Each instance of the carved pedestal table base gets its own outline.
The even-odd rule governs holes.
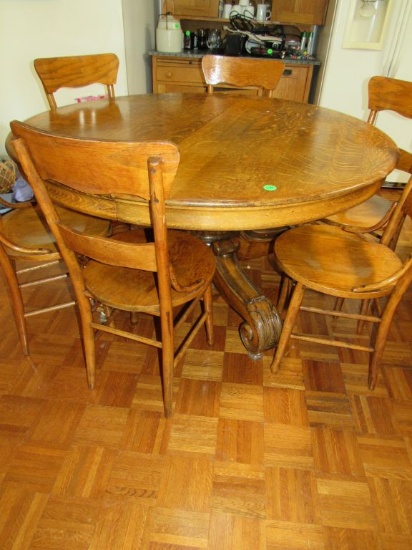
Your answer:
[[[211,244],[216,256],[217,266],[214,282],[221,294],[233,308],[244,320],[239,329],[242,342],[253,358],[261,357],[262,352],[276,346],[281,332],[282,323],[278,313],[274,306],[249,279],[240,267],[237,257],[237,252],[240,244],[236,238],[227,238],[223,240],[216,240]]]

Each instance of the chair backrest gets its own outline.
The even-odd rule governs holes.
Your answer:
[[[12,121],[11,126],[14,137],[13,144],[40,206],[55,237],[61,253],[70,271],[78,300],[84,299],[85,286],[75,252],[106,264],[158,272],[159,295],[170,304],[170,296],[173,274],[169,261],[167,246],[167,230],[165,221],[164,200],[169,194],[179,163],[179,153],[176,145],[169,142],[151,142],[133,143],[61,138],[42,132],[23,123]],[[75,231],[62,223],[55,207],[56,200],[53,193],[48,190],[49,186],[64,187],[68,193],[73,192],[73,201],[69,206],[75,210],[81,210],[81,199],[78,191],[91,195],[122,195],[135,196],[139,201],[146,200],[150,211],[154,235],[154,243],[141,243],[125,242]],[[102,213],[96,210],[96,216]]]
[[[205,55],[202,59],[202,68],[205,80],[208,86],[208,93],[213,93],[213,88],[220,84],[224,84],[240,88],[257,88],[259,95],[265,95],[272,97],[275,89],[284,71],[284,63],[280,60],[242,58],[213,55]]]
[[[407,118],[412,118],[412,82],[379,76],[374,76],[369,80],[368,87],[368,107],[370,110],[368,122],[374,123],[378,112],[388,110],[393,111]]]
[[[114,98],[114,84],[116,84],[119,65],[119,59],[115,54],[110,53],[92,55],[44,58],[35,59],[34,64],[35,69],[41,81],[46,94],[47,99],[51,108],[56,108],[56,103],[54,93],[61,88],[75,88],[87,86],[93,84],[101,84],[106,86],[109,98]]]
[[[412,176],[411,176],[403,189],[402,194],[390,218],[389,222],[385,228],[381,239],[381,243],[391,247],[391,243],[394,238],[397,240],[398,234],[407,216],[409,216],[412,220]]]
[[[380,76],[374,76],[369,80],[368,87],[368,107],[370,110],[368,120],[369,124],[375,124],[378,113],[382,111],[392,111],[406,118],[412,118],[412,82],[391,78]],[[405,172],[412,173],[412,153],[401,149],[399,159],[396,168]]]

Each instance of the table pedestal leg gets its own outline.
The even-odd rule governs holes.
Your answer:
[[[273,348],[277,345],[281,330],[282,322],[275,307],[248,278],[239,265],[237,257],[237,251],[239,247],[238,240],[231,238],[212,241],[212,247],[216,256],[217,266],[214,282],[219,291],[229,304],[244,320],[240,327],[240,336],[243,343],[250,355],[257,358],[261,356],[263,351]]]

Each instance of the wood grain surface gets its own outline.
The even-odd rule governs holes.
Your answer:
[[[75,312],[67,309],[29,319],[31,362],[21,353],[4,284],[0,286],[0,322],[3,329],[0,347],[0,549],[150,550],[410,550],[412,537],[412,341],[412,292],[406,294],[393,322],[375,392],[367,390],[367,353],[356,351],[331,349],[303,342],[294,343],[279,374],[270,373],[271,351],[259,361],[252,361],[238,338],[238,317],[217,294],[214,302],[215,344],[210,349],[202,332],[192,344],[174,379],[174,417],[164,419],[157,353],[138,344],[107,335],[97,341],[100,358],[95,391],[88,390]],[[274,301],[280,279],[262,259],[242,264],[254,282]],[[316,333],[343,334],[353,330],[348,319],[319,325],[309,312],[300,321]],[[40,287],[28,289],[27,299],[32,305],[47,302],[70,290],[57,282],[53,293],[45,293]],[[411,250],[412,227],[409,223],[399,240],[398,251],[404,258]],[[153,327],[144,316],[137,321],[149,334]],[[308,295],[310,305],[319,305],[319,295]]]
[[[221,94],[148,94],[117,98],[113,101],[101,101],[72,105],[32,117],[26,122],[40,129],[59,135],[97,139],[138,140],[170,140],[178,145],[182,161],[167,205],[167,220],[170,227],[208,231],[258,229],[294,224],[321,218],[364,201],[378,189],[384,177],[394,168],[399,153],[392,140],[379,130],[353,117],[320,107],[283,100]],[[113,197],[117,211],[125,220],[135,223],[148,223],[147,206],[126,199]],[[10,141],[7,148],[12,152]]]

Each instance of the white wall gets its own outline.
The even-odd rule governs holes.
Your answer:
[[[122,0],[0,0],[0,155],[5,153],[4,142],[9,130],[9,122],[13,119],[23,120],[48,108],[43,91],[33,68],[33,60],[38,57],[46,57],[111,52],[116,53],[120,60],[120,66],[116,94],[123,95],[129,93],[126,71],[126,59],[123,20]],[[135,11],[127,15],[128,25],[135,28],[135,35],[138,39],[133,50],[136,61],[129,59],[130,78],[135,93],[147,91],[146,68],[142,61],[144,48],[149,41],[149,19],[154,27],[152,2],[145,0],[126,0],[129,5],[135,4]],[[75,98],[95,91],[101,93],[102,87],[85,90],[62,90],[57,97],[58,104],[72,103]],[[143,21],[146,38],[141,42]]]
[[[152,92],[151,65],[151,58],[148,54],[149,51],[155,49],[155,28],[157,9],[156,0],[122,0],[123,10],[124,35],[125,39],[128,86],[130,94],[135,94],[148,92]]]
[[[324,65],[317,86],[316,102],[323,107],[334,109],[356,117],[365,120],[368,114],[367,101],[368,97],[367,90],[368,80],[375,75],[388,76],[404,80],[412,81],[412,65],[410,55],[412,48],[412,0],[391,0],[393,7],[391,14],[389,27],[383,50],[350,49],[342,47],[347,20],[350,13],[351,0],[337,0],[335,16],[330,29],[326,28],[326,35],[321,38],[319,45],[319,56],[324,59]],[[376,126],[385,132],[401,147],[412,152],[412,125],[411,121],[391,112],[378,114]],[[403,43],[397,53],[395,46],[398,37],[402,35],[404,29]],[[406,178],[395,174],[389,179],[402,180]],[[395,58],[395,63],[390,65],[389,60]],[[330,31],[329,42],[327,35]]]

